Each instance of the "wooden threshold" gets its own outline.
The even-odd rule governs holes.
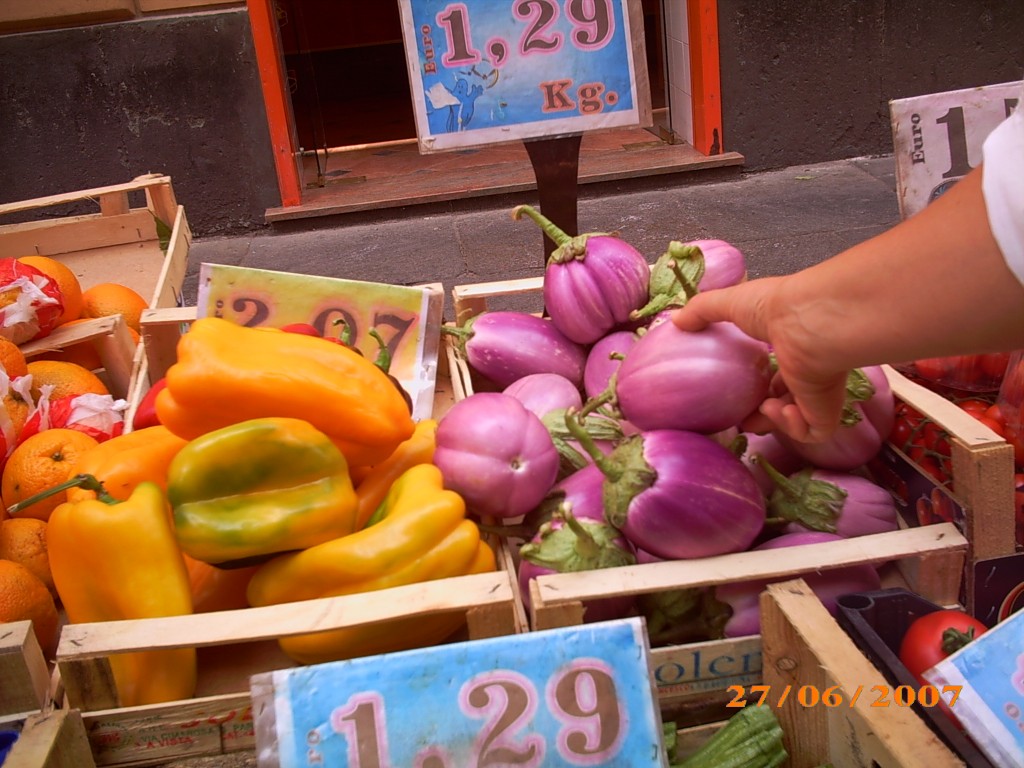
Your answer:
[[[304,158],[308,182],[299,205],[267,209],[266,219],[269,223],[524,192],[536,189],[535,175],[523,142],[450,152],[420,155],[415,139],[327,152]],[[581,185],[742,166],[745,158],[736,152],[706,156],[687,143],[670,144],[649,131],[638,128],[585,134],[580,149],[578,180]]]

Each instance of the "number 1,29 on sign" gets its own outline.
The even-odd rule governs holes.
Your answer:
[[[512,11],[515,19],[522,24],[522,32],[514,43],[520,57],[558,53],[567,43],[582,51],[596,51],[604,47],[614,36],[615,20],[612,0],[569,0],[563,4],[570,27],[568,35],[556,27],[561,11],[559,3],[554,0],[513,0]],[[473,40],[470,14],[466,4],[453,2],[437,15],[437,23],[443,28],[446,39],[446,49],[440,59],[445,67],[466,67],[479,63],[484,55]],[[499,70],[506,64],[511,53],[509,40],[496,36],[486,41],[484,50],[491,66]]]
[[[577,659],[548,678],[542,697],[530,679],[513,670],[496,670],[476,675],[462,684],[458,697],[458,712],[441,712],[424,705],[421,723],[390,723],[387,719],[387,703],[378,691],[356,693],[330,713],[329,722],[306,733],[307,765],[326,765],[323,749],[326,740],[339,735],[345,739],[350,768],[393,768],[390,754],[405,751],[389,741],[416,740],[413,768],[453,768],[499,766],[530,768],[559,764],[586,766],[607,765],[621,750],[629,724],[619,701],[611,667],[599,659]],[[461,714],[466,718],[458,731],[449,724]],[[426,738],[432,733],[448,743],[430,743]],[[465,744],[470,744],[469,754],[464,753]]]

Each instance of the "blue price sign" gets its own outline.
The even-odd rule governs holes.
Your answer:
[[[425,153],[514,140],[573,134],[600,128],[650,125],[650,94],[643,40],[641,0],[400,0],[404,37],[420,150]]]
[[[513,766],[525,768],[588,766],[666,766],[660,720],[650,670],[647,636],[639,618],[445,645],[417,650],[285,670],[252,676],[251,687],[260,767],[332,766],[358,768],[465,768],[469,766]]]

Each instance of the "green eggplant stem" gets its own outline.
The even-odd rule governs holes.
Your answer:
[[[605,454],[600,449],[594,440],[584,427],[581,412],[575,408],[567,408],[565,415],[566,426],[572,436],[577,442],[591,457],[595,465],[599,467],[608,479],[614,480],[621,476],[621,468],[610,462]]]
[[[754,463],[763,468],[773,482],[776,489],[790,499],[799,499],[802,494],[791,479],[781,473],[761,454],[756,454],[753,458]]]
[[[18,512],[40,501],[72,488],[83,488],[96,493],[99,501],[111,505],[119,503],[118,499],[109,494],[101,481],[91,474],[78,474],[68,480],[44,490],[8,507],[7,511],[9,515],[16,516]]]
[[[524,213],[532,219],[542,230],[547,237],[558,246],[562,246],[568,244],[573,238],[558,227],[546,217],[530,205],[518,205],[512,212],[512,216],[514,220],[519,220]]]
[[[448,325],[442,325],[440,329],[441,332],[461,339],[466,339],[471,335],[472,331],[464,327]]]

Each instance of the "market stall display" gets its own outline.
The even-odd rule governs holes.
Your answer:
[[[895,585],[937,605],[973,608],[980,592],[978,565],[1013,554],[1013,445],[980,418],[884,365],[851,372],[840,439],[813,446],[741,432],[739,424],[767,394],[772,370],[772,350],[730,326],[688,335],[666,321],[665,311],[687,300],[710,274],[721,281],[743,280],[742,254],[723,241],[675,242],[650,266],[614,235],[596,233],[573,239],[551,229],[535,211],[516,209],[544,225],[562,254],[540,279],[454,287],[455,319],[442,330],[432,411],[420,419],[389,367],[386,342],[358,348],[342,326],[252,327],[163,302],[161,287],[139,317],[122,432],[98,438],[71,467],[76,483],[52,513],[56,591],[66,613],[51,673],[25,621],[0,658],[15,682],[0,711],[23,724],[32,710],[78,711],[97,765],[128,765],[257,748],[250,680],[283,670],[499,637],[515,647],[515,637],[624,617],[641,625],[649,642],[653,703],[664,720],[683,719],[675,744],[697,761],[714,733],[745,732],[721,716],[756,689],[818,694],[818,713],[805,701],[772,701],[777,721],[748,724],[772,743],[768,764],[857,764],[854,752],[903,766],[921,749],[942,766],[958,762],[910,710],[885,723],[851,699],[862,686],[883,679],[834,623],[844,596]],[[948,452],[944,478],[934,475],[918,446],[927,424],[932,444]],[[111,546],[135,555],[104,560],[129,567],[130,577],[87,562]],[[106,335],[125,336],[127,319],[98,319]],[[837,726],[856,735],[848,751],[830,745]],[[729,735],[707,747],[713,756],[728,748]],[[187,248],[187,224],[174,227]],[[133,592],[150,575],[156,587]],[[60,335],[60,327],[23,347]]]

